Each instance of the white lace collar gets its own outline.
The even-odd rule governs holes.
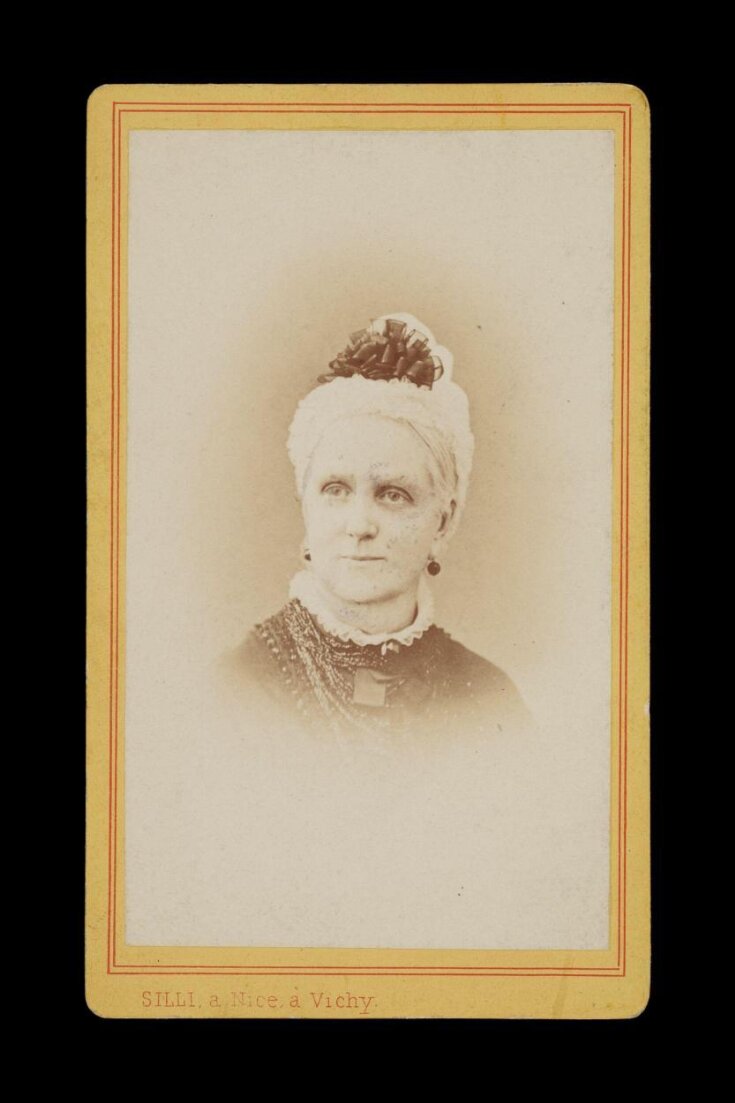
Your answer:
[[[359,645],[379,645],[384,651],[393,643],[409,646],[425,632],[434,622],[434,606],[433,599],[427,578],[421,577],[417,594],[417,614],[412,624],[398,631],[389,633],[369,634],[358,628],[350,626],[337,619],[332,612],[328,609],[313,577],[308,571],[301,570],[292,578],[289,593],[290,599],[298,599],[312,615],[316,617],[323,630],[345,641],[351,641]]]

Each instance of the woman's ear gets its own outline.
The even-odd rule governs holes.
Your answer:
[[[449,504],[449,509],[442,512],[440,526],[438,531],[438,535],[444,536],[449,527],[456,510],[456,502],[453,498]]]

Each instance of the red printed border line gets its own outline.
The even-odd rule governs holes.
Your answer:
[[[227,975],[276,976],[304,975],[447,976],[622,977],[626,975],[627,859],[627,741],[629,530],[630,309],[632,110],[631,103],[539,104],[345,104],[286,101],[274,105],[251,102],[199,104],[158,101],[115,101],[112,105],[111,377],[110,588],[108,862],[108,918],[107,973],[118,975]],[[120,462],[121,202],[122,120],[124,114],[172,112],[246,114],[281,113],[304,114],[540,114],[575,115],[609,114],[622,116],[622,125],[621,405],[619,605],[618,814],[618,850],[616,966],[606,967],[575,967],[543,966],[495,967],[323,965],[295,966],[272,964],[258,966],[175,964],[139,967],[118,961],[116,943],[118,807]]]
[[[438,102],[429,104],[406,101],[385,102],[377,104],[331,101],[270,101],[266,103],[259,101],[116,101],[116,106],[123,108],[132,105],[140,107],[161,106],[165,107],[172,106],[179,108],[196,107],[210,107],[218,109],[225,107],[250,108],[260,108],[266,111],[276,107],[325,107],[329,110],[340,107],[347,108],[358,113],[362,108],[387,107],[406,108],[411,107],[420,108],[423,113],[430,113],[433,108],[486,108],[499,111],[535,108],[541,108],[554,112],[561,108],[570,108],[586,110],[604,108],[630,108],[630,103],[599,102],[575,103],[554,103],[556,104],[526,102],[519,104],[508,103],[501,105],[494,103],[479,101],[475,103],[457,102]]]

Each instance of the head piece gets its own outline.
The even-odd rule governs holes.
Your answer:
[[[347,417],[365,414],[376,414],[409,423],[423,439],[443,469],[450,468],[447,474],[456,504],[451,527],[455,527],[465,502],[474,446],[466,394],[452,379],[453,357],[449,350],[436,344],[432,333],[411,314],[393,313],[374,320],[368,327],[353,334],[346,348],[330,362],[330,372],[318,376],[318,385],[299,403],[289,431],[288,452],[295,469],[298,494],[302,493],[309,460],[325,429],[332,423]]]

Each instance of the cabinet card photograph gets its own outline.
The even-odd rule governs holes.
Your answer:
[[[88,109],[88,619],[87,1000],[102,1017],[612,1018],[638,1016],[648,1001],[648,454],[649,112],[645,96],[633,85],[106,85],[94,90]]]

